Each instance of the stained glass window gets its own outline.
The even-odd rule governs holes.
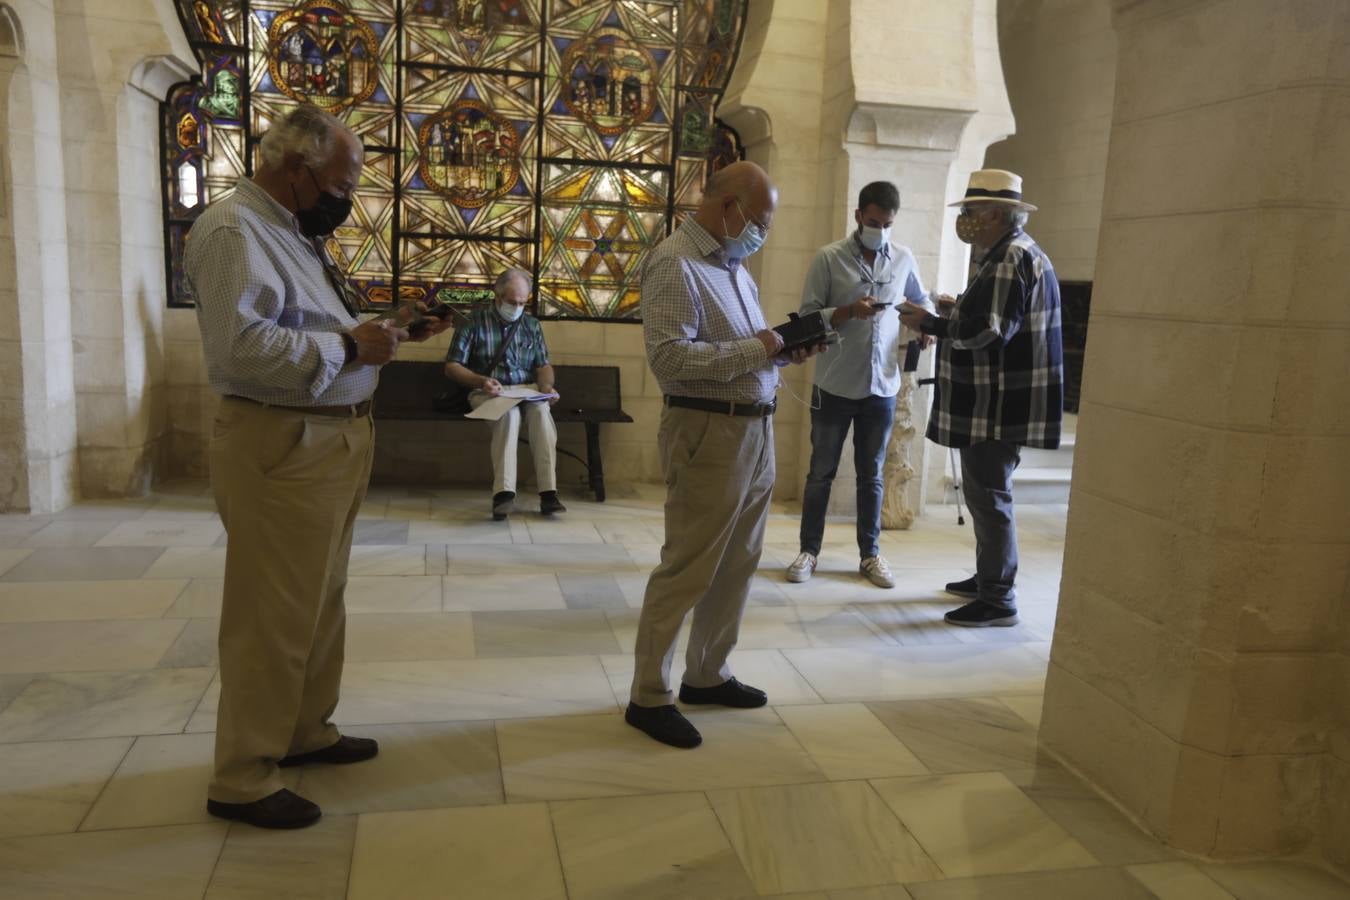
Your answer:
[[[365,143],[366,163],[352,216],[328,246],[371,309],[386,307],[397,298],[469,303],[486,295],[497,273],[512,264],[535,274],[537,313],[545,317],[634,320],[638,310],[637,273],[641,260],[697,203],[709,172],[742,156],[739,139],[714,116],[738,49],[747,0],[178,0],[180,17],[202,66],[201,75],[172,89],[162,106],[162,166],[170,305],[192,305],[180,262],[189,227],[200,211],[252,170],[257,140],[278,117],[308,101],[342,118]]]

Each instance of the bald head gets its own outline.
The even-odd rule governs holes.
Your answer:
[[[705,186],[703,199],[695,219],[716,238],[734,237],[740,234],[747,222],[753,222],[766,231],[771,227],[777,203],[777,190],[766,172],[754,162],[738,161],[715,172]]]

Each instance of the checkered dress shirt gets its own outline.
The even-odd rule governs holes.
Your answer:
[[[536,369],[550,364],[541,324],[535,317],[522,313],[502,360],[490,374],[486,370],[496,355],[506,330],[512,326],[503,321],[493,306],[477,308],[472,312],[470,321],[456,331],[447,353],[446,361],[460,364],[479,374],[494,378],[505,386],[534,383]]]
[[[971,267],[976,272],[948,318],[928,317],[922,329],[940,339],[933,409],[926,436],[944,446],[963,447],[985,440],[1000,440],[1031,447],[1051,449],[1059,447],[1063,399],[1063,358],[1059,285],[1050,260],[1029,235],[1016,228]]]
[[[753,335],[768,327],[758,301],[757,287],[742,264],[725,256],[721,243],[691,217],[648,255],[641,273],[641,309],[648,362],[664,394],[745,403],[769,403],[774,397],[779,375],[762,342]]]
[[[217,392],[277,405],[300,406],[332,406],[356,404],[372,397],[378,380],[378,366],[344,366],[345,348],[340,334],[359,324],[338,294],[313,243],[300,233],[294,216],[248,178],[241,178],[232,192],[206,209],[191,228],[185,254],[186,272],[196,304],[209,381]]]

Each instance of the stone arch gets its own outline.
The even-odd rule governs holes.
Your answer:
[[[18,257],[15,241],[16,215],[15,184],[27,180],[22,153],[17,161],[12,144],[30,129],[23,127],[25,123],[11,121],[10,93],[23,62],[23,32],[16,12],[7,3],[0,3],[0,314],[7,322],[19,322]],[[0,421],[4,426],[0,444],[0,510],[24,510],[29,509],[28,459],[25,423],[24,380],[20,334],[11,334],[5,341],[19,344],[0,353],[0,384],[5,392],[0,397]]]

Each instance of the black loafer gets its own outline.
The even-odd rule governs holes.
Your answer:
[[[625,713],[625,721],[657,741],[680,749],[690,749],[698,746],[703,742],[700,733],[674,705],[668,705],[657,707],[643,707],[630,702]]]
[[[565,512],[566,508],[559,498],[556,491],[540,492],[540,514],[547,517],[559,513]]]
[[[283,768],[297,766],[310,763],[322,763],[342,765],[360,762],[375,757],[378,753],[378,744],[374,739],[343,736],[334,744],[322,749],[305,753],[290,755],[279,760],[278,766]]]
[[[708,688],[697,688],[681,683],[679,698],[681,702],[692,705],[703,704],[713,704],[736,708],[756,708],[764,706],[767,702],[767,694],[763,691],[741,683],[734,677],[720,685]]]
[[[276,829],[294,829],[306,827],[318,821],[322,814],[319,806],[286,789],[282,789],[259,800],[248,803],[228,803],[207,799],[207,813],[220,818],[247,823],[261,828]]]
[[[494,520],[499,521],[506,519],[514,510],[514,500],[515,496],[514,492],[501,492],[494,495],[492,502],[492,515]]]
[[[1018,624],[1019,618],[1015,609],[1004,609],[976,600],[958,609],[947,613],[944,617],[945,621],[951,624],[967,627],[1008,627]]]
[[[976,599],[978,596],[978,585],[977,578],[973,576],[965,580],[948,583],[945,586],[946,593],[966,599]]]

